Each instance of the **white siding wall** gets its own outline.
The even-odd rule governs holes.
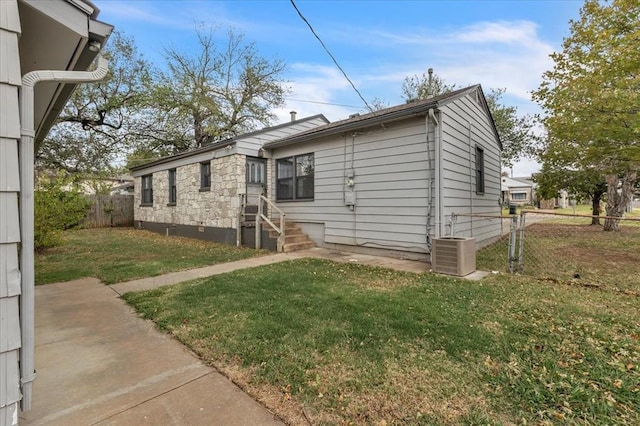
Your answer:
[[[18,91],[21,81],[18,41],[20,29],[17,0],[1,0],[0,5],[0,313],[0,425],[17,425],[18,415],[18,406],[20,399],[18,359],[21,342],[19,322],[19,297],[21,290],[18,257],[18,245],[20,240],[19,225],[18,195],[19,191],[18,144],[20,133]]]
[[[490,118],[471,94],[453,101],[443,106],[441,114],[442,138],[441,181],[443,197],[442,213],[444,218],[444,234],[450,234],[448,219],[452,213],[462,214],[501,215],[499,202],[501,193],[500,170],[500,148],[494,134]],[[459,216],[455,227],[455,236],[474,237],[479,245],[501,234],[501,219],[474,218]],[[485,194],[478,194],[476,190],[475,168],[476,160],[476,145],[484,149]]]
[[[302,223],[319,223],[324,225],[324,242],[422,253],[428,253],[426,241],[427,229],[427,176],[429,172],[427,165],[425,117],[375,127],[356,134],[352,139],[352,133],[336,135],[314,141],[273,150],[272,168],[276,159],[300,154],[313,153],[315,157],[315,192],[314,201],[277,202],[291,220]],[[344,202],[346,175],[352,163],[357,201],[353,212]],[[270,176],[270,197],[276,200],[275,185],[276,174],[274,169]]]

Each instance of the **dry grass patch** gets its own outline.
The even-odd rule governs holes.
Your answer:
[[[550,219],[525,227],[524,238],[523,270],[519,272],[527,276],[579,285],[596,286],[607,290],[640,292],[640,222],[622,221],[620,232],[604,232],[601,226],[591,226],[589,220],[584,218],[563,218],[561,219]],[[508,269],[507,252],[508,254],[508,234],[495,243],[480,250],[477,255],[478,269],[504,271]]]

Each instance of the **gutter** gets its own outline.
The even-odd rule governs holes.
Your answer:
[[[76,71],[42,70],[29,72],[22,77],[22,85],[20,89],[20,107],[21,137],[19,153],[20,159],[20,181],[21,185],[20,200],[21,246],[20,264],[21,276],[20,321],[22,345],[20,352],[20,362],[21,382],[23,398],[21,404],[22,411],[27,411],[31,409],[32,385],[36,375],[34,366],[35,344],[35,299],[34,276],[34,140],[35,136],[34,111],[34,88],[37,83],[44,82],[78,83],[99,81],[108,74],[108,62],[98,55],[96,71]]]

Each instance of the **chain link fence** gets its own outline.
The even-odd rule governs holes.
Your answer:
[[[491,216],[457,215],[455,222],[470,221],[475,225],[490,224],[501,227],[502,235],[480,246],[477,252],[477,269],[482,270],[521,274],[556,282],[568,282],[587,286],[604,287],[637,293],[640,289],[640,218],[620,218],[619,231],[606,232],[601,225],[592,225],[592,216],[530,211],[525,211],[518,215],[506,216]],[[452,226],[452,234],[455,235],[460,226]],[[599,220],[602,224],[606,218],[600,217]]]

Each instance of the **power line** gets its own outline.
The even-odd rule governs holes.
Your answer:
[[[290,98],[284,98],[291,101],[306,103],[319,104],[323,105],[338,106],[350,108],[360,109],[362,107],[358,106],[357,106],[342,104],[333,103],[317,101],[305,100]]]
[[[374,111],[371,107],[367,102],[343,69],[338,63],[336,59],[323,42],[307,19],[303,15],[293,0],[290,1],[296,11],[300,17],[307,25],[315,37],[320,43],[324,49],[326,53],[330,56],[336,66],[342,73],[346,80],[347,80],[363,102],[365,104],[369,111]]]

